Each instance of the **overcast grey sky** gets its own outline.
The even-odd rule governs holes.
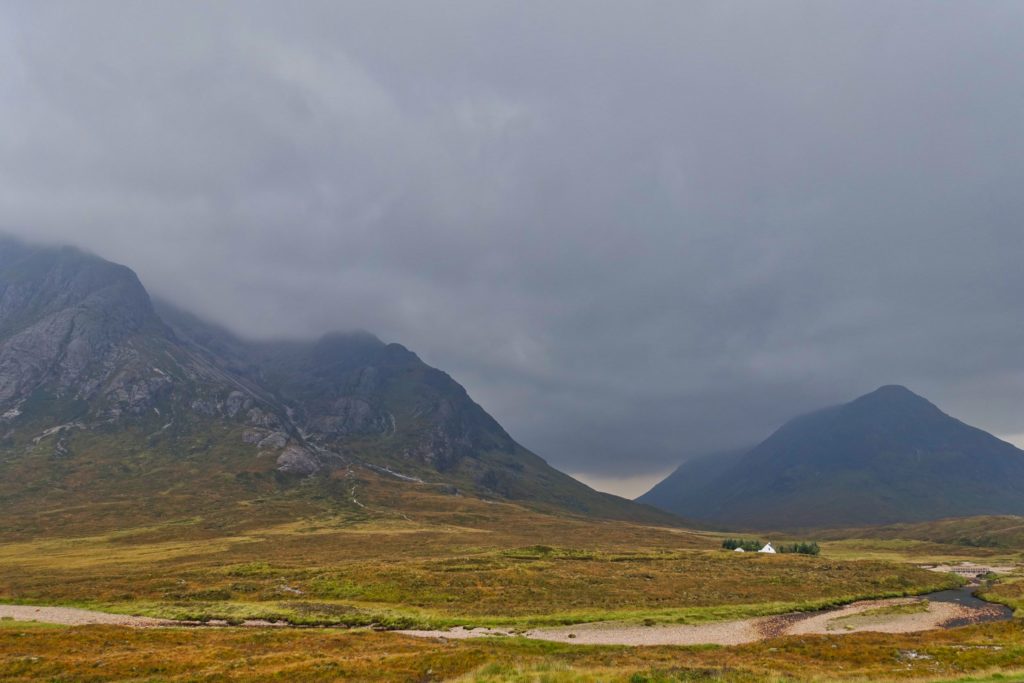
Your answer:
[[[22,236],[77,244],[135,268],[151,291],[247,335],[299,337],[358,327],[404,344],[454,376],[523,443],[559,467],[619,492],[633,493],[689,455],[753,442],[796,413],[856,396],[884,383],[905,383],[953,414],[1004,436],[1024,431],[1024,2],[985,2],[485,2],[102,2],[5,2],[0,8],[0,229]]]

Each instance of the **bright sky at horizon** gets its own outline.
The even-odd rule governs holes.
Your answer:
[[[649,474],[626,477],[598,476],[582,473],[573,473],[569,475],[598,491],[613,494],[624,498],[633,499],[645,493],[671,473],[674,468],[654,474]]]

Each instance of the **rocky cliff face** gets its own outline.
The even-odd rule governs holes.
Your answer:
[[[312,344],[267,345],[254,351],[266,380],[288,406],[301,431],[312,441],[327,445],[368,439],[390,443],[405,462],[445,472],[457,468],[464,459],[492,451],[510,453],[516,447],[510,436],[445,373],[425,365],[415,354],[398,344],[385,344],[371,334],[361,333],[347,335],[331,334]]]
[[[185,401],[199,412],[236,417],[239,405],[247,401],[251,410],[256,403],[233,388],[233,382],[180,342],[156,313],[143,286],[131,270],[69,248],[43,250],[4,240],[0,245],[0,381],[0,413],[11,414],[33,411],[37,417],[71,418],[101,421],[157,413],[171,401]],[[45,414],[56,406],[62,407],[58,414]]]
[[[143,333],[161,342],[165,332],[137,278],[128,269],[95,259],[84,258],[73,250],[35,250],[9,242],[0,243],[4,256],[0,263],[0,409],[8,413],[33,396],[44,392],[58,398],[86,402],[101,400],[111,413],[138,412],[170,385],[167,377],[144,366],[143,353],[137,345]]]
[[[493,452],[512,454],[517,447],[509,435],[446,374],[423,363],[416,354],[398,344],[386,344],[370,333],[334,333],[312,342],[249,343],[162,304],[161,311],[178,339],[190,345],[252,388],[283,415],[292,448],[283,457],[282,470],[310,473],[344,460],[343,453],[353,458],[374,450],[391,466],[409,470],[425,469],[442,473],[456,471],[465,462]],[[244,412],[249,406],[235,407],[229,399],[226,407],[229,418]],[[205,407],[212,416],[217,410],[212,404]]]
[[[115,452],[114,444],[132,443],[129,457],[148,458],[149,451],[171,459],[186,453],[194,483],[217,468],[205,453],[227,453],[218,464],[237,482],[264,481],[269,474],[288,480],[321,476],[327,481],[355,466],[404,482],[434,482],[447,490],[523,499],[609,516],[665,519],[656,512],[592,490],[552,468],[517,444],[448,374],[424,364],[415,354],[399,344],[387,344],[368,333],[332,334],[313,342],[251,343],[163,303],[155,306],[132,271],[73,249],[44,249],[4,240],[0,244],[0,453],[16,464],[19,452],[44,450],[73,468],[77,442]],[[107,476],[119,477],[128,468],[110,464]]]

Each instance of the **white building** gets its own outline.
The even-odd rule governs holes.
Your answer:
[[[773,547],[769,541],[763,548],[758,551],[759,553],[763,553],[776,554],[776,550]]]

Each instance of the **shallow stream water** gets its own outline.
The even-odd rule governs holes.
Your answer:
[[[975,593],[978,589],[978,585],[969,585],[956,589],[952,589],[920,596],[932,602],[954,603],[975,610],[972,617],[955,619],[943,625],[942,628],[951,628],[973,624],[1003,621],[1007,621],[1013,618],[1013,610],[1006,606],[985,601],[977,597]]]

